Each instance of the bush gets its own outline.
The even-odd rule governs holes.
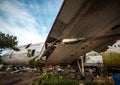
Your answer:
[[[79,82],[76,80],[71,80],[64,78],[61,76],[57,76],[56,73],[52,72],[48,72],[50,73],[43,73],[40,77],[40,78],[33,80],[33,81],[32,85],[79,85]]]

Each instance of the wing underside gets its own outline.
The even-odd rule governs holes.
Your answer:
[[[48,57],[47,62],[50,64],[65,64],[73,62],[75,60],[86,53],[92,50],[98,51],[99,52],[104,51],[107,47],[107,46],[112,44],[117,40],[120,38],[120,1],[118,0],[65,0],[57,17],[55,21],[49,34],[45,43],[46,47],[46,49],[53,47],[51,52],[49,56]],[[81,40],[77,42],[73,43],[62,43],[62,39],[63,41],[65,39],[84,39],[86,40]]]

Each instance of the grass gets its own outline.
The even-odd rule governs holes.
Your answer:
[[[63,77],[61,76],[57,76],[56,73],[52,72],[48,72],[50,73],[44,73],[39,77],[41,78],[34,79],[32,85],[79,85],[79,81],[75,80],[71,80]]]

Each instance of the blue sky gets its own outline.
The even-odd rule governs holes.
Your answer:
[[[32,43],[38,43],[43,42],[45,41],[48,34],[51,28],[58,13],[62,4],[63,0],[0,0],[0,31],[4,33],[7,33],[12,35],[17,36],[18,44],[18,45],[22,45]]]

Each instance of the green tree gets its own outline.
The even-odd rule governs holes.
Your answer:
[[[17,38],[16,36],[11,35],[0,32],[0,53],[4,50],[8,48],[11,49],[18,51],[19,49],[16,47],[18,43]]]

